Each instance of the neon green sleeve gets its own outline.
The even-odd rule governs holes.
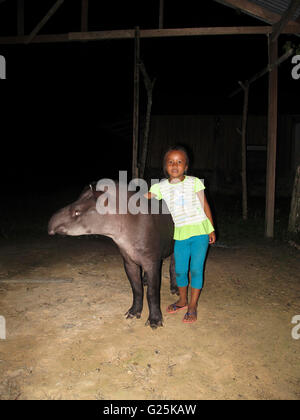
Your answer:
[[[196,192],[198,192],[205,189],[205,187],[203,183],[200,179],[196,177],[195,179],[194,190]]]
[[[158,182],[157,184],[152,185],[149,191],[154,194],[156,195],[155,199],[161,200],[162,198],[162,196],[160,190]]]

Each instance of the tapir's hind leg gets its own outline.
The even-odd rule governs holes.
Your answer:
[[[171,255],[169,270],[170,278],[170,290],[172,294],[175,294],[179,295],[179,292],[176,280],[175,265],[175,263],[174,254]]]
[[[140,318],[142,313],[143,305],[143,301],[144,289],[142,284],[141,273],[141,269],[139,265],[137,265],[131,261],[126,261],[124,258],[124,267],[132,289],[133,295],[133,303],[131,307],[125,315],[127,315],[127,318],[134,318],[132,317]]]

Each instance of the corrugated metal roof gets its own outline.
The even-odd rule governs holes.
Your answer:
[[[254,3],[270,11],[278,14],[282,16],[289,6],[291,1],[292,0],[248,0],[252,3]],[[292,20],[296,20],[300,15],[300,5],[297,10],[293,16]]]

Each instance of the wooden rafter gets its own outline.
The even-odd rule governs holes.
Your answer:
[[[284,13],[281,18],[277,23],[273,25],[273,32],[271,36],[271,40],[274,41],[278,38],[283,29],[288,23],[295,13],[300,5],[300,0],[291,0],[290,4],[286,11]]]
[[[192,28],[166,29],[150,29],[140,30],[140,38],[152,38],[175,37],[200,36],[234,35],[247,35],[272,34],[272,26],[248,26],[244,27],[240,27],[214,27]],[[81,32],[72,32],[64,34],[58,34],[36,35],[30,42],[39,43],[64,42],[75,41],[96,41],[112,39],[135,39],[135,31],[130,29],[126,30],[97,31]],[[24,44],[29,38],[25,36],[13,37],[0,37],[0,44]],[[283,29],[282,33],[289,34],[300,34],[300,24],[296,23],[292,25],[288,25]]]
[[[27,44],[31,42],[36,36],[38,33],[53,15],[57,10],[64,2],[64,0],[57,0],[47,13],[34,29],[30,34],[30,35],[26,37],[25,43]]]

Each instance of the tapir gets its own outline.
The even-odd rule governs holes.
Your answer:
[[[91,185],[84,190],[76,201],[57,211],[51,218],[48,225],[48,233],[52,235],[57,234],[74,236],[94,234],[108,236],[116,243],[122,256],[125,270],[131,286],[133,295],[133,301],[132,305],[125,315],[129,318],[140,318],[143,307],[144,284],[147,284],[147,299],[149,310],[149,315],[146,325],[156,328],[162,325],[162,316],[160,304],[161,267],[163,259],[171,256],[169,269],[170,277],[170,289],[173,294],[178,293],[176,282],[173,251],[174,243],[173,239],[174,225],[170,214],[164,214],[161,207],[157,215],[150,212],[151,202],[142,196],[141,200],[146,200],[149,211],[146,215],[141,213],[132,214],[128,211],[124,214],[119,211],[120,208],[124,209],[124,203],[122,203],[118,193],[121,183],[116,183],[116,205],[114,213],[100,214],[97,209],[96,202],[104,191],[97,191],[95,185]],[[128,202],[133,193],[128,191],[126,200]]]

